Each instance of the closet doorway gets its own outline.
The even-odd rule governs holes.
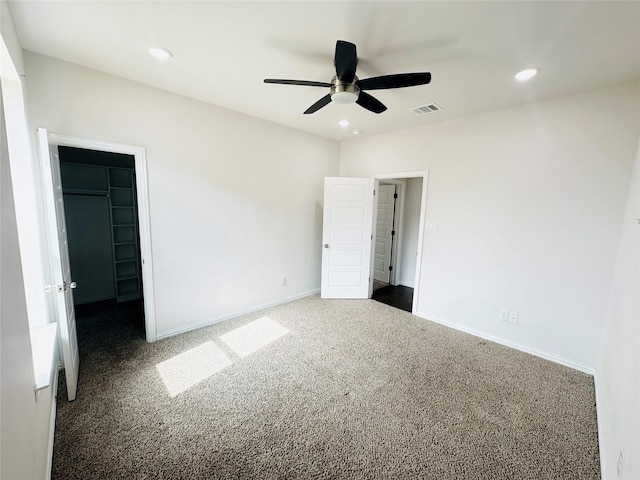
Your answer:
[[[47,132],[47,142],[52,155],[59,158],[59,149],[63,147],[71,147],[87,151],[123,154],[134,157],[134,170],[136,201],[136,211],[138,219],[139,260],[141,292],[140,316],[145,318],[143,330],[147,342],[156,342],[155,297],[153,267],[153,259],[151,247],[150,213],[149,204],[149,193],[147,173],[146,151],[144,147],[69,136]],[[122,301],[119,305],[115,299],[116,305],[122,306],[128,304]],[[94,303],[86,305],[97,305]]]
[[[144,148],[111,144],[50,134],[50,142],[55,146],[60,163],[71,271],[77,286],[74,292],[74,303],[80,331],[112,329],[121,330],[123,335],[134,335],[155,342],[155,313],[153,308],[152,271],[149,259],[148,210]],[[140,216],[138,202],[142,208]],[[139,220],[143,221],[141,230]],[[149,291],[151,295],[142,295]]]
[[[123,335],[135,335],[145,339],[145,324],[136,182],[135,157],[129,154],[106,152],[67,146],[58,146],[60,163],[70,264],[72,277],[77,286],[74,292],[74,305],[79,334],[88,334],[104,329],[122,330]]]

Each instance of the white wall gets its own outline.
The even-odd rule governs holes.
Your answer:
[[[6,44],[16,70],[21,74],[24,72],[24,67],[23,63],[22,50],[13,22],[9,8],[7,4],[6,0],[0,0],[0,29],[4,43]]]
[[[640,283],[640,235],[638,221],[640,217],[640,147],[639,143],[632,180],[624,216],[609,310],[602,335],[603,341],[596,376],[596,387],[603,479],[618,479],[617,465],[620,449],[624,452],[624,463],[621,479],[640,479],[640,307],[639,303]]]
[[[52,387],[41,392],[37,402],[34,393],[34,377],[29,323],[18,236],[18,230],[4,118],[4,105],[0,111],[0,334],[0,479],[46,479],[49,473],[48,465],[52,415],[55,415],[55,404]],[[22,64],[22,52],[15,33],[7,5],[3,0],[0,4],[0,33],[16,68],[20,69]]]
[[[344,142],[341,146],[340,172],[344,176],[368,176],[379,173],[429,169],[429,180],[426,221],[439,223],[438,232],[425,232],[421,282],[418,293],[418,313],[422,316],[483,335],[588,371],[595,370],[600,331],[606,310],[623,212],[639,130],[639,85],[632,84],[551,100]],[[520,313],[520,324],[512,325],[497,320],[500,307]]]
[[[253,308],[309,293],[319,288],[321,244],[323,176],[337,176],[339,157],[338,143],[99,72],[25,51],[29,118],[32,129],[43,127],[54,133],[146,147],[147,156],[158,337],[164,336]],[[281,287],[281,276],[287,276],[287,287]]]
[[[21,254],[22,272],[24,280],[27,311],[31,328],[42,326],[48,323],[51,295],[45,295],[42,286],[53,282],[47,280],[49,272],[43,257],[43,253],[46,240],[43,224],[39,215],[41,202],[40,188],[41,180],[34,173],[25,109],[23,78],[18,68],[22,63],[22,50],[12,34],[9,12],[7,9],[3,23],[8,31],[6,37],[15,41],[3,42],[0,46],[0,74],[3,90],[3,109],[6,121],[7,145],[9,156],[13,189],[13,197]]]
[[[4,116],[0,114],[0,203],[1,207],[0,220],[0,406],[0,479],[47,479],[47,468],[50,428],[50,416],[53,405],[52,388],[44,389],[36,403],[34,392],[35,379],[33,369],[31,344],[18,241],[18,236],[4,129]]]

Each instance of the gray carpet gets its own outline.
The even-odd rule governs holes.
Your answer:
[[[93,319],[90,325],[80,325],[81,369],[77,401],[67,403],[61,379],[55,436],[53,479],[402,479],[599,479],[599,466],[594,386],[590,376],[412,316],[407,313],[370,300],[322,300],[314,296],[152,344],[146,344],[131,312],[118,316]],[[172,398],[155,365],[192,349],[207,346],[229,361],[225,368]],[[255,352],[241,357],[220,337],[265,315],[290,331]],[[178,373],[178,381],[194,376],[201,365],[194,364]],[[201,364],[222,360],[208,355]]]

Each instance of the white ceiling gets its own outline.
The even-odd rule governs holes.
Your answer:
[[[413,1],[274,2],[216,1],[12,1],[9,5],[23,49],[65,60],[339,141],[352,137],[352,129],[361,129],[364,135],[388,131],[625,82],[640,78],[640,2],[589,2],[521,1],[495,2]],[[333,59],[335,43],[339,38],[357,44],[359,60],[357,75],[362,78],[384,74],[430,71],[433,79],[430,85],[371,93],[389,108],[378,116],[354,104],[342,105],[332,103],[313,115],[302,115],[304,110],[329,91],[316,87],[263,84],[263,78],[285,78],[329,82],[334,74]],[[512,74],[527,66],[538,66],[542,72],[529,83],[517,83]],[[174,58],[162,63],[148,56],[146,47],[159,44],[173,52]],[[432,102],[439,104],[444,110],[417,117],[408,108]],[[336,124],[342,118],[352,122],[346,130]]]

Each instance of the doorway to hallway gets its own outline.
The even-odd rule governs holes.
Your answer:
[[[403,285],[392,285],[374,281],[374,290],[371,298],[377,301],[388,305],[411,313],[413,300],[414,289]]]
[[[424,177],[405,177],[399,174],[398,177],[380,179],[377,196],[372,261],[373,278],[372,299],[409,312],[413,312],[414,294],[418,257],[419,236],[423,195],[422,196]]]

